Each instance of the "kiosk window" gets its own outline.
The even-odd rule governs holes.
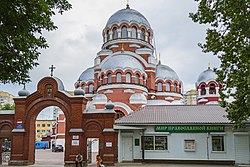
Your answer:
[[[155,136],[155,150],[167,150],[167,136]]]
[[[168,147],[167,136],[144,136],[144,149],[147,150],[168,150]]]
[[[153,136],[145,136],[144,139],[144,146],[145,150],[154,150],[154,145]]]
[[[224,136],[212,136],[212,151],[224,151]]]

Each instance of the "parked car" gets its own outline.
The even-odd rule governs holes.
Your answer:
[[[63,146],[61,145],[57,145],[57,146],[52,148],[52,152],[63,152]]]

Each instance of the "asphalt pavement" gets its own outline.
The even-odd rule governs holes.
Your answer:
[[[63,167],[64,165],[64,152],[53,152],[50,150],[36,150],[36,164],[34,165],[30,165],[30,167]],[[147,163],[141,164],[143,163],[116,163],[114,167],[129,167],[127,166],[134,167],[140,167],[144,166],[149,167],[234,167],[236,166],[228,165],[220,165],[202,164],[169,164],[163,163],[159,164]],[[87,165],[90,167],[96,167],[96,165],[95,163]],[[250,167],[250,165],[242,165],[239,167]],[[4,165],[0,165],[2,167],[11,167],[6,164]],[[105,166],[108,167],[110,166]]]

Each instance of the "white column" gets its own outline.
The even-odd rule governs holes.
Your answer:
[[[105,32],[104,39],[104,43],[108,42],[107,41],[107,36],[108,36]]]
[[[149,35],[147,31],[145,34],[145,41],[148,42],[149,42],[148,39],[148,35]]]
[[[206,95],[209,95],[209,87],[204,88],[206,89]]]
[[[128,38],[132,38],[132,32],[131,28],[129,28],[127,29],[128,33]]]
[[[141,30],[137,30],[137,39],[142,39],[140,38]]]
[[[119,29],[117,30],[118,34],[118,38],[121,38],[121,29]]]
[[[152,35],[148,38],[150,39],[149,43],[152,44]]]
[[[198,96],[201,96],[201,89],[198,89]]]
[[[219,95],[219,87],[215,87],[216,91],[216,95]]]
[[[113,32],[111,30],[109,33],[109,39],[112,40],[113,39],[112,35],[113,37]]]

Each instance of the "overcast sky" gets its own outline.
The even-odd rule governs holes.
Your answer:
[[[31,93],[35,91],[38,81],[44,77],[50,75],[49,66],[53,65],[56,67],[54,75],[62,80],[66,90],[74,90],[74,84],[77,80],[82,72],[89,67],[93,66],[96,55],[101,49],[102,43],[102,31],[110,16],[120,9],[125,8],[126,4],[126,0],[69,0],[73,7],[70,11],[66,12],[62,15],[58,15],[52,18],[59,29],[52,32],[43,32],[49,44],[49,48],[41,51],[40,57],[38,61],[40,65],[30,72],[32,82],[26,85],[27,90]],[[197,45],[200,42],[204,42],[206,26],[194,23],[188,16],[190,12],[195,12],[197,9],[197,4],[192,0],[130,0],[130,7],[138,11],[145,16],[151,25],[154,32],[157,52],[161,54],[161,60],[162,64],[168,65],[176,72],[183,83],[185,91],[195,88],[195,83],[200,73],[208,68],[208,63],[211,63],[211,67],[219,67],[219,59],[213,55],[203,53]],[[6,91],[16,96],[18,91],[24,86],[16,85],[4,85],[0,82],[0,91]]]

